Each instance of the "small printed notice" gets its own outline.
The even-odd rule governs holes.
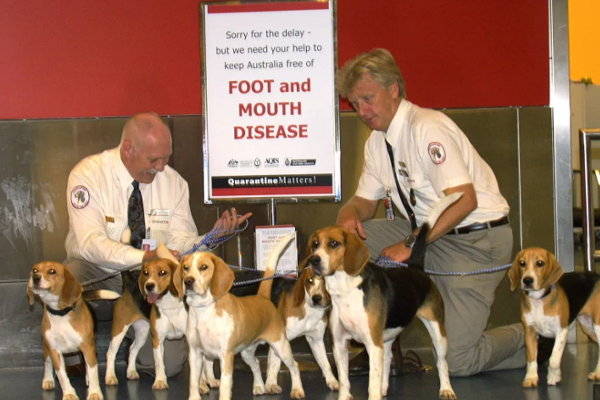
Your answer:
[[[287,235],[296,231],[294,225],[277,225],[273,226],[257,226],[255,234],[256,252],[256,266],[258,270],[265,271],[267,260],[278,243]],[[295,237],[280,258],[277,267],[276,273],[283,274],[297,274],[297,246]]]

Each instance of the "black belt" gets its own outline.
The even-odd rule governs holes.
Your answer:
[[[486,229],[490,229],[496,227],[509,224],[509,220],[508,216],[505,216],[496,220],[490,221],[483,223],[476,223],[466,226],[450,230],[447,234],[464,234],[472,232]]]

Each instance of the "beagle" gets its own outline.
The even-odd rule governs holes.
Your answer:
[[[123,274],[123,296],[115,303],[111,333],[111,340],[107,354],[107,367],[105,379],[106,385],[118,385],[118,380],[115,373],[115,359],[121,343],[130,327],[133,326],[135,333],[135,339],[130,348],[127,372],[127,379],[139,379],[135,363],[138,354],[151,332],[154,361],[155,365],[155,379],[152,388],[156,390],[169,388],[165,371],[164,356],[164,340],[180,339],[185,336],[187,321],[187,310],[176,285],[173,284],[173,277],[178,264],[176,259],[163,254],[165,258],[153,259],[142,266],[137,284],[129,272]],[[207,393],[209,389],[207,383],[212,387],[218,387],[218,381],[214,377],[212,365],[206,371],[209,375],[209,379],[203,381],[202,388],[203,393]]]
[[[43,390],[52,390],[56,387],[52,368],[53,366],[63,392],[63,400],[77,400],[78,397],[68,378],[65,368],[63,354],[76,352],[80,350],[84,355],[86,366],[86,381],[88,385],[88,393],[87,400],[102,400],[103,396],[99,383],[96,350],[94,318],[85,300],[116,299],[119,295],[114,292],[103,290],[83,293],[82,287],[71,272],[61,263],[49,261],[43,261],[33,266],[27,288],[30,305],[34,304],[34,295],[38,295],[44,305],[44,310],[42,324],[43,352],[45,363],[44,375],[42,385]]]
[[[198,385],[204,357],[214,360],[219,358],[221,370],[220,400],[231,399],[234,355],[240,351],[244,361],[249,365],[254,375],[253,395],[261,395],[267,392],[262,378],[259,364],[254,354],[258,345],[267,342],[284,362],[291,372],[292,382],[291,398],[304,398],[304,393],[297,364],[294,360],[289,342],[286,337],[284,323],[270,299],[272,279],[262,281],[256,296],[237,297],[229,293],[234,281],[234,273],[222,259],[209,252],[196,252],[182,258],[180,266],[177,270],[175,281],[181,287],[180,296],[185,293],[189,311],[187,329],[187,337],[189,348],[190,381],[189,386],[189,400],[200,400]],[[282,240],[274,249],[267,262],[265,279],[273,276],[280,255],[295,234],[291,234]]]
[[[377,400],[387,395],[392,354],[391,350],[394,339],[409,323],[416,316],[423,321],[432,339],[437,356],[437,365],[440,382],[439,398],[444,399],[457,399],[451,386],[446,358],[447,342],[444,324],[444,307],[441,295],[434,283],[424,272],[424,261],[428,231],[435,223],[439,215],[462,194],[457,193],[443,198],[434,208],[426,223],[422,226],[413,250],[408,268],[384,269],[369,261],[369,252],[366,246],[356,234],[340,227],[327,227],[313,233],[308,243],[309,263],[317,275],[323,275],[332,301],[332,308],[330,316],[330,326],[333,338],[333,348],[340,384],[339,400],[352,400],[348,375],[348,356],[347,341],[351,339],[364,343],[370,359],[369,388],[369,400]]]
[[[519,284],[522,290],[521,303],[521,319],[524,326],[527,355],[527,370],[522,387],[537,387],[539,379],[537,369],[538,334],[543,336],[556,338],[550,359],[547,381],[548,385],[555,385],[561,381],[560,363],[567,341],[569,325],[577,319],[583,331],[593,340],[597,342],[600,337],[600,276],[592,272],[576,273],[565,273],[553,254],[543,248],[527,248],[518,253],[508,274],[513,292]],[[600,380],[600,359],[595,370],[588,375],[589,380]]]
[[[324,336],[327,325],[328,316],[331,300],[322,276],[316,276],[311,269],[300,267],[301,273],[297,280],[281,277],[274,280],[271,297],[271,301],[277,306],[278,312],[284,321],[287,339],[290,341],[301,336],[305,336],[315,359],[325,378],[327,386],[332,390],[339,390],[339,384],[333,373],[327,357],[324,341]],[[266,385],[267,393],[281,393],[281,389],[277,384],[277,378],[281,365],[281,360],[276,356],[272,349],[269,349],[268,366]],[[257,294],[258,284],[252,284],[233,288],[230,292],[238,296]],[[252,271],[248,272],[235,273],[236,281],[241,281],[256,278],[259,271]]]

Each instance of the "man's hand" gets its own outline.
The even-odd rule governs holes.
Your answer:
[[[389,257],[392,261],[397,262],[405,262],[411,257],[412,249],[406,247],[404,242],[402,242],[397,244],[384,248],[381,255],[385,257]]]
[[[363,240],[366,239],[366,234],[364,231],[363,225],[357,215],[353,216],[347,215],[351,213],[348,213],[344,216],[340,216],[336,222],[336,225],[340,226],[352,232],[356,232]]]
[[[340,226],[352,232],[356,232],[363,240],[367,239],[362,222],[373,218],[377,207],[378,201],[370,200],[357,196],[353,196],[340,210],[337,218],[336,225]]]
[[[153,259],[158,257],[158,255],[156,249],[154,250],[149,250],[145,251],[142,262],[147,262]],[[170,253],[178,260],[180,259],[180,254],[178,251],[169,249]]]
[[[221,237],[230,233],[237,228],[253,214],[250,212],[242,216],[238,215],[236,210],[233,206],[229,212],[229,210],[225,210],[220,218],[218,219],[212,229],[219,229],[220,231],[217,235],[217,237]]]

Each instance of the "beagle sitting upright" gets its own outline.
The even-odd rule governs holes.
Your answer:
[[[257,345],[267,342],[290,370],[292,379],[291,398],[304,398],[304,393],[297,364],[294,360],[289,342],[286,337],[284,323],[270,299],[272,279],[262,281],[256,296],[237,297],[229,293],[234,281],[234,273],[222,259],[209,252],[197,252],[182,258],[175,282],[185,288],[186,301],[189,306],[187,333],[189,349],[190,380],[189,385],[189,400],[200,400],[198,386],[204,356],[209,359],[219,359],[221,369],[220,400],[227,400],[231,398],[234,355],[240,351],[244,361],[250,366],[254,376],[253,393],[258,396],[266,393],[258,361],[254,355]],[[273,276],[280,255],[294,235],[292,233],[279,243],[270,255],[265,273],[265,279]]]
[[[347,340],[352,339],[364,343],[369,356],[370,367],[369,378],[369,400],[379,400],[388,393],[392,343],[395,338],[410,322],[415,316],[422,320],[432,339],[437,356],[437,365],[440,382],[439,398],[444,399],[455,399],[456,395],[451,387],[446,359],[447,343],[444,325],[444,307],[442,297],[434,283],[424,272],[424,261],[428,231],[444,210],[460,197],[461,193],[456,193],[443,198],[434,208],[426,223],[422,226],[413,250],[408,268],[398,268],[384,269],[369,261],[369,252],[366,246],[356,234],[340,227],[327,227],[312,233],[307,250],[310,254],[308,261],[317,275],[323,275],[332,300],[332,308],[330,316],[330,325],[333,338],[333,348],[340,384],[339,400],[352,400],[348,375],[348,357]]]
[[[52,371],[53,366],[60,383],[63,393],[63,400],[78,400],[77,395],[69,380],[65,368],[63,354],[76,352],[80,350],[84,355],[86,366],[86,381],[88,385],[88,393],[87,400],[102,400],[103,396],[99,384],[94,322],[92,314],[84,299],[82,287],[71,272],[59,262],[44,261],[34,265],[30,275],[30,279],[27,288],[30,305],[34,304],[34,294],[39,296],[44,304],[44,311],[42,323],[43,351],[45,366],[42,387],[45,391],[55,389],[54,375]],[[84,295],[87,300],[95,300],[102,299],[111,300],[118,297],[118,293],[102,290],[89,292]]]
[[[593,272],[575,273],[565,273],[553,254],[542,248],[527,248],[518,253],[508,274],[513,292],[519,284],[522,290],[521,303],[521,318],[525,331],[525,342],[527,353],[527,371],[522,387],[537,387],[539,379],[537,368],[538,335],[556,338],[550,359],[547,381],[548,385],[556,385],[561,379],[560,363],[567,340],[569,325],[577,319],[583,331],[593,340],[598,342],[600,338],[600,295],[599,276]],[[595,370],[588,375],[589,380],[600,380],[600,359]]]

